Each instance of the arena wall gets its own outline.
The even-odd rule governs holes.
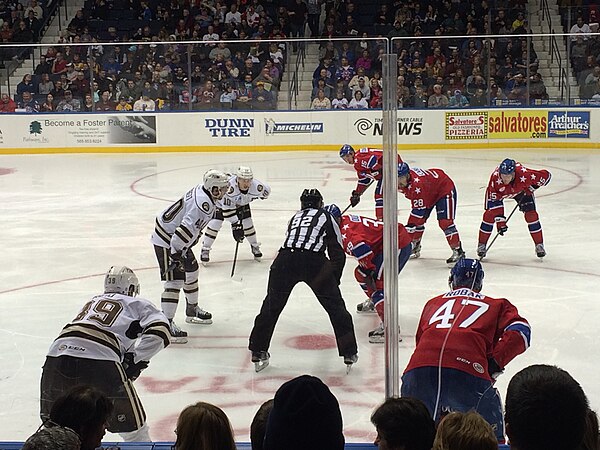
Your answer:
[[[3,114],[0,123],[0,154],[35,153],[126,152],[175,152],[333,150],[346,141],[356,146],[381,146],[383,130],[382,110],[333,111],[223,111],[122,114]],[[398,110],[398,149],[437,149],[441,147],[459,149],[512,148],[600,148],[600,110],[577,108],[519,109]]]

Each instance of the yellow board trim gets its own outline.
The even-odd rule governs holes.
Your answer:
[[[0,148],[0,154],[6,155],[23,154],[104,153],[160,153],[183,152],[271,152],[294,151],[318,151],[339,150],[340,145],[326,145],[311,144],[302,146],[294,145],[260,146],[255,147],[247,146],[145,146],[99,147],[86,147],[16,148]],[[531,141],[509,142],[500,141],[496,142],[447,142],[438,144],[430,143],[409,143],[396,145],[399,150],[438,150],[455,149],[459,150],[468,149],[492,149],[509,148],[528,149],[533,148],[600,149],[600,142],[574,142],[566,139],[562,141]],[[381,143],[373,143],[363,146],[369,146],[381,149]]]

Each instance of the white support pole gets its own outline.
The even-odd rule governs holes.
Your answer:
[[[397,94],[396,90],[397,68],[397,54],[385,54],[383,60],[383,157],[384,239],[384,297],[385,301],[384,314],[385,344],[385,380],[386,398],[399,396],[399,342],[398,273],[397,196]]]

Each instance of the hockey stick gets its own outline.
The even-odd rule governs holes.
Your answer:
[[[238,251],[240,242],[236,240],[236,244],[234,256],[232,268],[230,277],[232,277],[233,278],[235,270],[237,259]]]
[[[492,246],[500,234],[497,230],[496,234],[489,245],[486,249],[485,252],[486,252],[484,256],[479,257],[480,262],[485,256],[486,256],[489,250]],[[509,221],[517,209],[520,205],[520,204],[517,200],[517,203],[507,218],[505,223],[508,224]]]

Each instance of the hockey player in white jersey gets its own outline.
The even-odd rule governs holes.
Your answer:
[[[187,332],[183,331],[175,324],[174,319],[179,299],[179,291],[183,289],[186,300],[186,322],[196,324],[212,324],[212,315],[198,306],[198,284],[199,266],[192,249],[199,239],[202,231],[215,216],[216,210],[215,202],[222,199],[228,188],[228,176],[220,171],[212,169],[204,174],[203,184],[190,189],[186,194],[156,217],[155,229],[151,238],[159,265],[164,288],[161,298],[162,309],[169,321],[173,343],[187,343]]]
[[[240,243],[245,236],[250,244],[252,253],[255,259],[259,261],[262,256],[251,214],[250,203],[257,199],[265,200],[270,195],[270,187],[259,180],[255,179],[251,168],[246,166],[239,166],[235,174],[229,178],[229,188],[223,199],[217,203],[219,210],[214,218],[208,225],[204,237],[201,252],[201,260],[203,264],[207,264],[210,258],[209,253],[224,220],[231,222],[234,239]],[[239,232],[243,227],[243,234]]]
[[[170,344],[168,319],[151,301],[138,297],[140,283],[133,271],[127,267],[112,266],[104,278],[104,293],[96,296],[86,303],[74,319],[63,328],[60,334],[51,345],[44,364],[41,382],[41,417],[43,422],[49,418],[51,409],[55,400],[76,385],[90,385],[104,392],[114,405],[114,409],[106,428],[111,432],[120,434],[125,441],[151,441],[144,409],[132,383],[148,365],[151,358]]]

